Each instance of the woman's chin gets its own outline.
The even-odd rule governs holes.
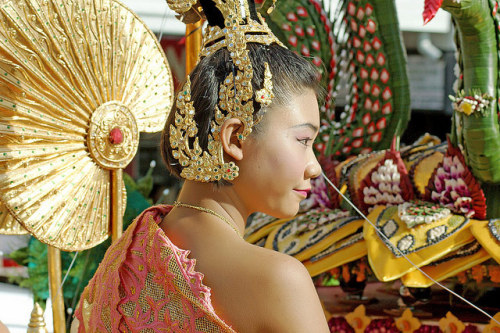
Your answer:
[[[299,209],[298,204],[296,208],[295,206],[294,209],[290,209],[293,208],[290,206],[283,209],[277,210],[272,212],[274,213],[271,214],[267,214],[276,218],[281,219],[287,219],[295,217],[298,213]]]

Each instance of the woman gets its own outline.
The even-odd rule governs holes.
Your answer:
[[[301,263],[291,257],[246,243],[242,238],[247,217],[257,211],[282,218],[294,216],[310,188],[310,180],[320,175],[320,167],[311,147],[320,125],[317,97],[319,86],[318,72],[308,62],[284,48],[256,13],[253,2],[243,4],[238,1],[201,1],[208,24],[200,61],[188,78],[167,121],[163,135],[162,148],[165,161],[171,172],[186,180],[174,206],[153,207],[142,214],[108,251],[96,274],[85,291],[76,314],[80,331],[256,332],[329,332],[317,294],[308,273]],[[185,16],[200,9],[187,3],[169,0],[169,5]]]

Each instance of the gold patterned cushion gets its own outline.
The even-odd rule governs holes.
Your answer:
[[[411,272],[404,275],[401,279],[402,282],[405,286],[419,288],[424,288],[429,287],[434,284],[434,280],[439,282],[449,277],[454,276],[460,272],[468,269],[489,259],[490,257],[489,253],[476,241],[474,241],[443,257],[428,265],[421,268],[426,274],[430,276],[433,280],[430,279],[421,272],[417,270]]]
[[[313,256],[308,260],[304,262],[304,265],[313,277],[349,262],[354,261],[363,257],[367,254],[366,244],[361,231],[348,236],[334,243],[324,250]]]
[[[347,217],[348,213],[341,211],[322,208],[320,209],[314,209],[305,214],[293,219],[273,230],[267,239],[265,247],[280,252],[291,255],[301,261],[306,260],[330,246],[331,244],[356,232],[356,230],[362,226],[363,221],[357,217]]]
[[[270,234],[275,227],[284,223],[291,219],[278,219],[269,215],[264,214],[259,212],[260,213],[256,213],[248,224],[245,229],[244,239],[249,243],[255,244],[255,243]]]
[[[471,225],[471,231],[475,238],[481,245],[491,256],[497,263],[500,263],[500,219],[495,219],[488,221],[477,221]]]
[[[471,221],[463,216],[450,214],[445,217],[430,223],[419,224],[410,229],[398,214],[398,206],[385,207],[379,206],[374,208],[367,217],[376,227],[367,222],[364,223],[364,235],[367,245],[369,262],[376,277],[382,281],[390,281],[398,278],[416,269],[404,258],[401,253],[405,255],[418,267],[424,266],[472,241],[473,237],[469,229]],[[382,236],[378,232],[386,236],[386,239]]]

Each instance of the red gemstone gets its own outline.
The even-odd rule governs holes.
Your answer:
[[[122,143],[123,141],[123,134],[122,130],[118,127],[115,127],[110,131],[109,136],[109,140],[111,144],[117,145]]]

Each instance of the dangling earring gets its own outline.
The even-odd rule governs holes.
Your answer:
[[[224,152],[223,147],[221,142],[220,147],[220,159],[223,171],[222,178],[226,180],[232,180],[239,176],[239,167],[233,162],[225,163],[224,160],[224,156],[223,158]]]

